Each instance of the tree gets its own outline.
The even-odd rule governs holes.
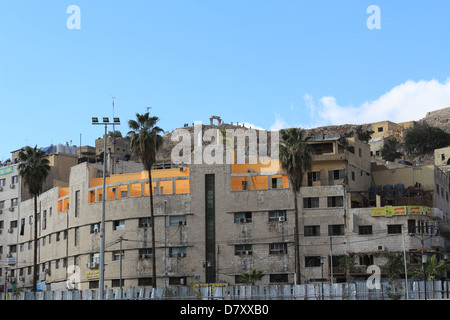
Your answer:
[[[33,148],[27,146],[24,151],[19,152],[19,158],[21,162],[18,167],[19,174],[24,184],[28,189],[30,195],[34,197],[34,217],[33,221],[34,227],[34,247],[33,280],[33,291],[37,291],[38,272],[37,257],[38,224],[37,213],[37,199],[42,190],[42,186],[50,171],[49,161],[46,157],[46,153],[41,150],[37,149],[37,145]]]
[[[432,152],[436,149],[445,147],[450,145],[450,134],[437,127],[432,126],[424,122],[414,122],[414,125],[406,131],[404,140],[404,144],[406,153],[410,155],[415,156]]]
[[[367,143],[371,138],[371,135],[375,132],[372,130],[367,130],[363,131],[362,126],[363,125],[359,125],[358,127],[357,125],[355,132],[360,140]]]
[[[122,138],[122,133],[118,130],[113,130],[115,131],[110,131],[107,133],[107,137],[116,138]]]
[[[434,278],[443,276],[445,273],[445,261],[443,260],[438,261],[440,262],[436,262],[436,255],[432,255],[432,256],[427,258],[427,262],[425,266],[426,270],[427,278],[427,280],[433,280]],[[422,279],[424,275],[424,271],[422,261],[421,263],[421,258],[417,258],[419,264],[420,262],[420,269],[415,271],[412,275],[412,277],[418,279]]]
[[[381,268],[382,273],[384,273],[388,279],[389,286],[386,290],[387,295],[391,299],[396,300],[400,299],[403,294],[402,289],[403,291],[403,285],[397,281],[401,276],[404,272],[404,257],[402,253],[398,252],[386,252],[384,255],[388,260]]]
[[[239,278],[240,281],[246,284],[256,285],[255,284],[256,282],[261,280],[264,275],[264,273],[262,270],[254,269],[246,273],[242,273]]]
[[[153,202],[152,180],[151,171],[152,167],[156,160],[156,155],[158,150],[162,144],[162,136],[158,134],[164,131],[155,124],[160,120],[157,116],[150,117],[149,112],[142,114],[136,113],[137,120],[129,120],[128,125],[131,130],[127,134],[130,139],[130,146],[133,152],[138,155],[144,167],[148,172],[148,180],[150,195],[151,230],[152,232],[152,266],[153,270],[152,279],[152,284],[153,288],[156,288],[156,261],[155,238],[155,231],[154,226],[155,226]]]
[[[393,162],[395,159],[399,158],[403,155],[402,152],[398,151],[400,147],[400,145],[396,139],[387,139],[381,151],[382,159],[384,160]]]
[[[300,193],[300,188],[301,188],[305,172],[312,169],[312,148],[308,143],[309,139],[306,135],[304,130],[300,128],[290,128],[281,131],[281,140],[279,150],[280,163],[283,170],[287,172],[289,183],[293,191],[295,216],[294,234],[295,250],[295,268],[298,275],[298,279],[300,279],[299,233],[299,225],[298,202],[297,197]]]

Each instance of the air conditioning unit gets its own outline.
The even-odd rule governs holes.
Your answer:
[[[179,254],[178,252],[178,257],[186,257],[186,253],[180,252]]]
[[[287,219],[283,216],[279,216],[281,217],[278,217],[278,221],[281,222],[285,222],[286,220]]]
[[[0,234],[2,234],[2,229],[0,229]]]
[[[184,167],[180,167],[180,171],[185,172],[186,170],[186,168]]]
[[[3,187],[0,187],[0,192],[3,191]]]
[[[12,227],[11,229],[10,227],[8,230],[8,233],[12,233],[13,231]]]
[[[181,226],[182,225],[186,225],[186,221],[179,221],[179,225]]]
[[[244,251],[244,254],[247,255],[252,255],[252,251]]]
[[[8,253],[7,256],[7,258],[11,258],[13,256],[12,253]]]
[[[15,188],[15,184],[10,184],[10,188],[13,189]]]
[[[14,211],[14,207],[9,207],[9,211],[13,212]]]
[[[44,273],[50,275],[51,275],[51,273],[50,269],[44,269]]]
[[[0,208],[0,214],[4,213],[3,212],[2,208],[1,210]]]
[[[378,246],[378,251],[385,251],[385,246],[381,245]]]
[[[19,281],[24,281],[24,277],[22,276],[20,276],[19,279]]]
[[[241,223],[245,223],[246,222],[246,218],[240,218],[239,221]]]

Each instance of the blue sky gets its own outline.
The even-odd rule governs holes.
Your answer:
[[[101,127],[91,125],[91,116],[112,116],[112,96],[115,102],[114,114],[123,120],[119,128],[124,135],[128,130],[127,121],[151,107],[151,112],[161,118],[159,124],[166,132],[196,121],[209,122],[210,115],[220,115],[225,122],[246,122],[265,129],[277,129],[291,126],[312,127],[331,124],[360,123],[388,120],[399,122],[420,119],[429,111],[450,106],[449,53],[450,1],[314,0],[279,1],[269,0],[179,0],[163,1],[141,0],[124,1],[44,0],[39,1],[0,0],[0,161],[9,158],[11,151],[26,145],[40,146],[69,142],[85,145],[92,145],[103,132]],[[66,10],[72,4],[80,8],[80,29],[69,29],[65,21],[73,15]],[[373,15],[366,10],[372,4],[380,9],[380,29],[369,29],[366,22]]]

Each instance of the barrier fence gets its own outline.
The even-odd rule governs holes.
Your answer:
[[[184,286],[167,288],[124,288],[122,293],[120,289],[113,290],[109,289],[104,291],[104,300],[171,300],[184,299],[197,300],[224,300],[228,299],[235,300],[392,300],[396,299],[405,300],[425,299],[425,288],[424,281],[408,280],[407,290],[405,290],[405,280],[398,280],[391,284],[386,281],[381,281],[381,289],[369,289],[365,281],[358,282],[333,284],[325,283],[294,285],[275,285],[233,286],[202,286],[198,287]],[[8,293],[5,297],[5,293],[0,293],[0,300],[98,300],[99,290],[75,290],[71,291],[54,291],[24,292]],[[427,299],[449,299],[448,289],[449,281],[434,280],[426,282]]]

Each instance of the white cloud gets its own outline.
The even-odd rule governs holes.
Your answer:
[[[275,131],[286,128],[290,127],[288,123],[277,113],[275,113],[275,120],[273,124],[271,125],[270,129],[271,131]]]
[[[421,119],[425,116],[427,112],[443,108],[450,106],[450,78],[442,83],[434,79],[429,81],[423,80],[417,82],[410,80],[395,87],[375,100],[365,102],[358,106],[340,106],[334,96],[324,96],[318,100],[318,105],[315,107],[312,97],[306,93],[303,98],[311,116],[311,119],[315,126],[341,124],[358,124],[389,120],[395,122],[402,122]]]

